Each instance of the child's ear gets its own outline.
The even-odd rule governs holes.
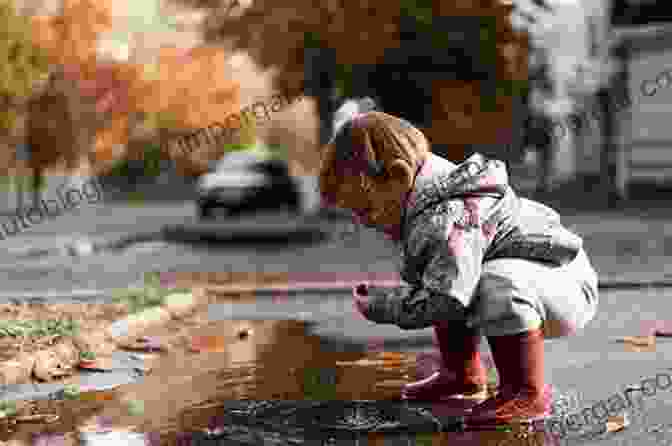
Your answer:
[[[406,191],[412,188],[414,177],[414,171],[410,163],[401,159],[396,159],[389,168],[387,168],[389,175],[389,180],[390,182],[398,185],[402,191]]]

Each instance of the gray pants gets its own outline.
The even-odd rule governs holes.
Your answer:
[[[471,307],[471,317],[468,324],[480,328],[484,336],[496,336],[511,335],[538,328],[543,328],[545,337],[550,338],[570,335],[581,329],[595,316],[598,304],[597,275],[583,249],[573,261],[562,267],[555,267],[529,260],[508,258],[496,259],[485,263],[475,299]]]

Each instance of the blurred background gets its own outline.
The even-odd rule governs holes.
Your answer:
[[[145,297],[143,272],[182,273],[187,284],[328,286],[327,291],[277,292],[247,304],[222,294],[227,311],[212,331],[222,333],[231,357],[204,355],[184,370],[180,356],[167,356],[155,381],[144,381],[148,415],[173,424],[176,412],[210,398],[216,380],[226,392],[234,388],[230,362],[270,364],[251,376],[263,395],[285,388],[293,396],[311,393],[291,382],[266,382],[269,374],[287,377],[275,367],[281,354],[284,368],[314,376],[320,368],[335,370],[336,356],[316,359],[326,339],[330,347],[416,351],[432,348],[432,333],[418,331],[416,338],[390,325],[381,328],[355,317],[350,300],[352,285],[364,281],[398,281],[399,248],[370,230],[357,231],[344,214],[321,206],[316,179],[321,146],[331,137],[333,114],[347,98],[374,97],[384,111],[411,121],[428,136],[434,152],[457,163],[476,151],[506,161],[512,184],[525,196],[535,197],[559,210],[565,225],[581,236],[600,277],[603,310],[585,334],[552,346],[546,363],[552,383],[565,391],[580,382],[587,402],[641,375],[641,359],[611,342],[615,336],[635,334],[641,319],[663,318],[671,274],[672,225],[665,193],[672,177],[667,99],[672,81],[665,57],[672,47],[672,8],[662,1],[570,0],[322,0],[0,0],[0,211],[3,215],[0,254],[4,296],[22,304],[14,320],[43,318],[40,308],[29,311],[27,302],[48,306],[62,299],[96,302],[129,285]],[[93,176],[105,185],[105,202],[88,204],[23,233],[9,233],[10,216],[54,197],[59,188],[82,186]],[[338,390],[362,397],[382,378],[371,366]],[[158,390],[171,373],[182,384],[167,404]],[[210,316],[197,313],[184,326],[185,345]],[[285,218],[261,219],[261,209],[285,209],[301,219]],[[404,366],[396,365],[388,377],[409,380]],[[221,133],[211,125],[230,122],[236,131]],[[248,112],[255,104],[271,104],[253,116]],[[241,329],[257,331],[245,341],[238,338]],[[98,324],[96,312],[88,311],[81,318]],[[301,333],[308,324],[320,342]],[[243,214],[254,214],[248,219],[226,222]],[[332,237],[297,237],[301,232]],[[222,212],[228,218],[207,225]],[[660,427],[670,411],[661,410]],[[252,320],[245,327],[232,319]]]
[[[348,97],[373,96],[385,111],[408,119],[426,133],[435,152],[456,162],[476,151],[507,161],[514,184],[526,193],[544,196],[559,191],[590,190],[586,200],[613,205],[630,197],[634,183],[666,184],[671,171],[664,103],[669,82],[664,60],[672,35],[667,2],[638,0],[580,0],[456,1],[438,7],[428,0],[322,2],[319,6],[300,0],[145,0],[141,2],[98,0],[2,0],[0,54],[1,134],[0,151],[3,184],[0,211],[11,214],[54,188],[98,175],[113,188],[115,199],[172,200],[199,200],[199,177],[227,166],[218,162],[229,152],[260,147],[276,160],[283,160],[292,181],[296,211],[303,214],[322,212],[315,179],[320,145],[330,137],[334,110]],[[205,139],[198,149],[178,156],[165,150],[168,140],[190,134],[256,102],[269,100],[276,92],[301,99],[281,107],[262,123],[250,118],[225,139]]]

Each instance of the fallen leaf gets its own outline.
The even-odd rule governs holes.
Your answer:
[[[213,335],[209,336],[199,336],[193,337],[191,342],[190,349],[193,352],[222,352],[226,351],[226,339],[222,336]]]
[[[618,340],[618,342],[630,344],[638,346],[650,346],[655,345],[655,336],[627,336],[622,338]]]
[[[44,423],[49,424],[59,420],[59,416],[55,414],[37,414],[33,415],[21,416],[15,418],[16,423]]]
[[[375,357],[382,360],[401,361],[405,360],[405,355],[395,352],[387,352],[383,351],[376,354]]]
[[[374,387],[391,388],[401,388],[407,384],[408,384],[408,380],[383,380],[385,381],[376,382]]]
[[[626,351],[631,352],[639,353],[640,352],[655,352],[656,350],[656,346],[654,345],[644,346],[640,346],[631,344],[627,344],[626,347]]]
[[[112,370],[114,367],[114,362],[112,357],[106,357],[102,356],[97,358],[93,361],[89,362],[79,362],[78,367],[83,369],[98,370]]]
[[[144,402],[141,400],[131,400],[127,401],[127,410],[129,415],[134,416],[138,416],[143,414],[144,412]]]
[[[64,444],[65,440],[65,435],[62,434],[48,433],[43,432],[36,435],[33,440],[33,446],[44,446],[59,445]]]
[[[111,391],[88,391],[80,393],[79,399],[83,401],[113,401],[116,397],[115,392]]]
[[[607,421],[606,426],[607,432],[617,432],[622,430],[629,426],[630,422],[626,414],[619,416],[610,416]]]
[[[123,342],[119,344],[119,347],[125,349],[129,350],[149,352],[154,351],[164,351],[168,350],[168,346],[160,339],[156,337],[141,337],[133,340]]]
[[[336,361],[336,366],[369,366],[373,367],[377,366],[381,366],[386,363],[380,360],[376,360],[365,358],[359,360],[353,361]]]

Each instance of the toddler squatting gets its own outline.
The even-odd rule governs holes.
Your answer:
[[[447,398],[467,398],[478,402],[469,413],[467,422],[482,423],[540,420],[550,415],[551,395],[544,381],[544,338],[569,335],[582,328],[595,316],[598,303],[597,275],[582,246],[582,239],[562,226],[559,215],[547,206],[518,196],[511,188],[504,163],[475,154],[459,165],[432,154],[423,133],[404,120],[375,110],[375,104],[369,98],[341,107],[340,113],[345,114],[332,140],[323,148],[320,172],[320,189],[325,202],[352,211],[358,223],[381,231],[401,246],[402,253],[401,286],[391,291],[362,284],[353,291],[356,308],[369,320],[381,324],[395,324],[404,329],[434,328],[442,360],[442,368],[424,380],[406,385],[402,392],[403,399],[428,401]],[[482,335],[487,338],[500,379],[497,395],[486,400],[487,373],[478,352]]]

